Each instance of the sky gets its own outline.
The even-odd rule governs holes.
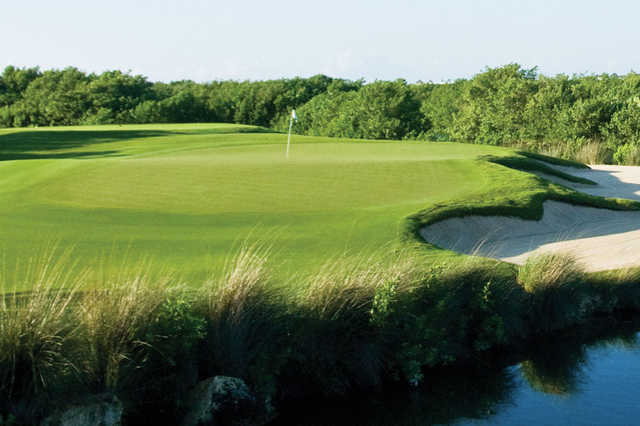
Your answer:
[[[18,1],[0,0],[0,66],[38,66],[42,69],[76,67],[86,72],[100,72],[116,69],[146,76],[152,81],[194,80],[200,82],[215,80],[260,80],[320,74],[350,79],[428,81],[438,82],[470,77],[486,69],[516,62],[527,68],[535,66],[544,75],[610,73],[624,74],[632,70],[640,71],[640,2],[616,0],[557,0],[553,1],[459,0],[422,1],[396,0],[247,1],[161,0],[147,1],[125,0],[40,0]]]

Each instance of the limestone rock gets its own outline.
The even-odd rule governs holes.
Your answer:
[[[251,393],[244,381],[238,378],[223,376],[217,376],[205,380],[197,384],[189,394],[186,400],[186,414],[182,422],[182,426],[243,425],[253,425],[261,423],[257,420],[259,411],[256,399]]]
[[[101,396],[92,401],[82,405],[75,405],[64,410],[59,411],[48,417],[42,423],[43,426],[82,426],[86,425],[105,426],[120,426],[123,410],[123,406],[120,400],[114,396],[110,395],[108,396]]]

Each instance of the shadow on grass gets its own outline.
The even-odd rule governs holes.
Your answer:
[[[184,135],[228,134],[233,133],[272,133],[273,131],[260,127],[238,126],[230,126],[190,129],[185,124],[186,129],[166,130],[130,130],[125,127],[117,130],[37,130],[17,131],[4,134],[0,134],[0,161],[38,159],[59,159],[82,158],[109,157],[117,156],[120,152],[116,150],[89,150],[92,145],[113,143],[127,140]],[[79,151],[72,151],[81,148],[87,148],[87,150]]]
[[[53,130],[51,131],[21,131],[0,135],[0,161],[35,159],[63,159],[112,156],[118,154],[117,150],[110,150],[67,152],[60,152],[82,148],[89,148],[93,145],[123,141],[122,140],[167,136],[173,132],[161,131],[146,131],[119,130],[97,131],[73,130]]]
[[[62,159],[79,158],[111,157],[122,156],[118,155],[118,151],[95,151],[93,152],[77,152],[55,153],[32,153],[0,152],[0,161],[21,160],[48,159]]]

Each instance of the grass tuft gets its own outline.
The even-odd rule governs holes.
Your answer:
[[[144,358],[145,353],[150,347],[146,333],[150,328],[161,306],[166,299],[168,290],[172,287],[174,278],[170,275],[151,274],[149,265],[139,265],[137,272],[129,276],[108,277],[93,288],[83,292],[76,308],[76,318],[80,331],[76,337],[80,350],[77,368],[83,381],[91,388],[98,391],[116,391],[123,376],[121,369],[126,364],[136,367]]]
[[[582,145],[575,154],[575,159],[581,163],[593,165],[594,164],[601,164],[610,163],[612,160],[612,155],[610,150],[604,143],[596,141],[591,141]]]
[[[581,281],[585,275],[583,267],[579,264],[573,256],[569,254],[547,253],[529,257],[525,263],[519,269],[518,280],[528,293],[534,294],[546,291],[550,289],[557,289]]]
[[[207,336],[208,352],[211,358],[206,362],[212,374],[223,374],[246,378],[250,373],[250,366],[260,370],[259,364],[269,352],[269,348],[277,344],[283,331],[280,319],[283,315],[278,287],[272,278],[271,269],[268,265],[270,249],[267,245],[260,243],[249,244],[244,243],[234,257],[228,261],[221,274],[208,280],[200,290],[200,309],[208,324]],[[263,379],[254,376],[254,382]]]
[[[70,364],[63,354],[63,346],[76,327],[72,317],[72,304],[87,275],[71,262],[71,250],[58,257],[56,247],[51,247],[29,259],[24,267],[17,265],[14,273],[8,273],[6,263],[0,274],[0,392],[3,396],[0,406],[11,402],[15,395],[20,395],[35,399],[36,395],[45,396],[51,391],[50,386],[69,370]],[[33,290],[26,292],[18,292],[16,288],[25,288],[26,285]]]
[[[578,303],[578,292],[581,286],[585,282],[586,276],[584,269],[571,254],[546,253],[529,257],[525,263],[518,270],[517,280],[531,296],[530,307],[531,321],[537,331],[547,332],[567,327],[579,320],[580,310]]]

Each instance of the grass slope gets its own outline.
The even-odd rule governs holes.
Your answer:
[[[61,248],[72,246],[79,263],[117,265],[132,254],[198,277],[222,263],[235,244],[250,235],[266,239],[273,245],[275,258],[283,274],[309,270],[345,253],[368,253],[402,238],[410,215],[412,225],[428,223],[443,214],[456,215],[481,211],[481,206],[508,206],[527,209],[537,216],[541,197],[576,195],[532,175],[480,159],[521,158],[514,151],[495,147],[452,143],[344,140],[321,137],[294,136],[290,161],[284,158],[286,136],[254,127],[222,124],[188,124],[41,128],[0,131],[0,244],[9,265],[53,241]],[[593,196],[584,203],[595,202]]]

